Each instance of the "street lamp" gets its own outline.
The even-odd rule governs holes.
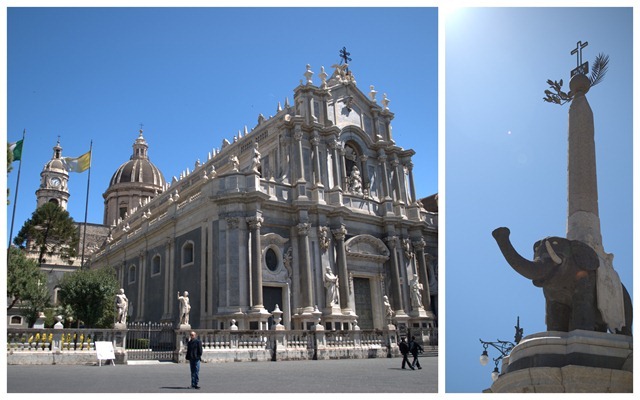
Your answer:
[[[493,342],[484,341],[480,339],[481,344],[483,345],[483,351],[479,359],[480,364],[483,366],[487,365],[489,361],[488,347],[491,346],[496,349],[500,353],[499,357],[493,359],[495,367],[491,375],[493,382],[497,380],[500,374],[498,367],[499,362],[505,357],[509,355],[512,350],[520,341],[522,339],[523,331],[519,324],[519,317],[517,317],[517,325],[514,327],[516,332],[514,337],[515,343],[507,341],[498,340]]]

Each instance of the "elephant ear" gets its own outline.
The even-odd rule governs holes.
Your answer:
[[[599,266],[599,259],[596,253],[590,246],[583,242],[575,240],[571,241],[571,249],[574,262],[577,267],[583,270],[592,271],[596,270]]]

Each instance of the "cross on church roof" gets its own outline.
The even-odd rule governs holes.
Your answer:
[[[349,56],[350,56],[350,53],[346,51],[346,47],[344,47],[340,50],[339,54],[342,59],[341,62],[342,65],[343,60],[345,64],[349,64],[347,63],[352,60]]]
[[[578,41],[575,49],[571,50],[571,55],[577,54],[577,67],[570,72],[572,77],[577,74],[581,74],[586,75],[588,74],[588,62],[582,64],[582,49],[588,45],[588,42],[584,42]]]

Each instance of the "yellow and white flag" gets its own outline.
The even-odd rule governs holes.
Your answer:
[[[65,169],[69,172],[76,172],[80,173],[90,168],[91,164],[91,151],[90,151],[76,158],[70,157],[62,157],[61,159],[64,165]]]

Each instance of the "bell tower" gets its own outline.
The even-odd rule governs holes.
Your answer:
[[[56,144],[53,148],[53,154],[52,159],[45,164],[41,173],[41,180],[39,188],[36,192],[38,208],[48,202],[53,202],[57,204],[65,210],[67,209],[68,200],[70,196],[68,189],[68,182],[69,176],[62,161],[62,148],[58,139]]]

